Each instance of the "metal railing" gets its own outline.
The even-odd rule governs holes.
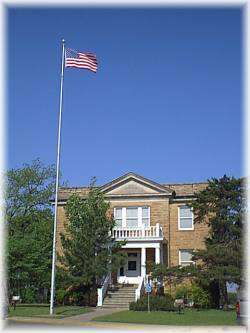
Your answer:
[[[136,302],[139,298],[140,299],[141,296],[144,290],[144,277],[140,277],[139,285],[138,286],[135,292],[135,300]]]
[[[98,297],[97,307],[98,306],[102,306],[103,304],[103,300],[107,292],[108,287],[111,281],[111,273],[108,273],[103,283],[102,287],[97,289]]]

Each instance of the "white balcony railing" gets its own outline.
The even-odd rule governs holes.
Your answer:
[[[162,238],[163,236],[162,227],[161,227],[158,222],[155,226],[151,226],[147,228],[114,228],[112,233],[112,237],[116,239],[139,239]]]

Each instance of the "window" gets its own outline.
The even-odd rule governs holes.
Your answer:
[[[114,218],[116,222],[116,228],[140,228],[144,225],[147,229],[150,225],[150,207],[146,206],[142,207],[118,207],[114,208]]]
[[[137,228],[138,226],[138,208],[136,207],[132,207],[134,208],[126,208],[126,226],[130,228]]]
[[[116,227],[122,227],[122,208],[115,208],[114,212],[114,216],[116,223]]]
[[[194,264],[194,261],[192,261],[192,250],[182,249],[180,250],[179,251],[179,265],[182,266],[187,266],[191,264]]]
[[[149,207],[142,207],[142,223],[145,227],[149,227],[150,223],[149,222]]]
[[[178,222],[179,226],[179,230],[192,230],[194,229],[193,222],[193,215],[192,208],[186,205],[184,205],[179,207],[179,217]]]
[[[136,261],[128,261],[128,270],[131,271],[136,271],[137,267],[136,269]]]

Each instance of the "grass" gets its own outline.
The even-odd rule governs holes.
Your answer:
[[[205,325],[203,326],[212,325],[236,325],[236,316],[235,311],[212,310],[203,310],[199,311],[195,310],[185,309],[184,314],[179,314],[176,312],[165,312],[161,311],[146,313],[148,312],[132,311],[123,311],[119,312],[109,315],[98,317],[93,319],[94,321],[107,322],[134,323],[148,324],[163,325],[175,325],[182,326]]]
[[[21,304],[23,305],[17,305],[16,309],[14,311],[13,307],[9,307],[9,317],[45,317],[62,318],[81,314],[86,313],[92,311],[92,309],[87,307],[75,306],[61,306],[55,307],[55,314],[52,316],[50,316],[49,311],[49,305],[25,305]]]

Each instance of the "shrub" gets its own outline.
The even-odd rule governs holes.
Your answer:
[[[97,302],[97,292],[96,288],[85,286],[74,287],[72,286],[65,291],[63,290],[58,290],[57,297],[57,303],[60,304],[68,305],[89,306],[96,306]]]
[[[194,303],[194,306],[197,308],[208,308],[210,304],[210,302],[209,293],[200,287],[196,285],[192,285],[190,289],[191,294],[190,295],[190,296]]]
[[[237,293],[232,292],[228,292],[228,300],[230,305],[235,305],[237,301]]]
[[[150,300],[149,298],[150,306],[150,310],[153,311],[174,311],[174,301],[170,294],[166,294],[163,296],[154,296],[150,295]],[[149,296],[145,295],[135,302],[131,302],[129,306],[129,309],[135,311],[147,311],[148,309],[148,297]]]
[[[182,286],[178,288],[177,287],[175,294],[175,298],[178,299],[187,299],[190,295],[190,287],[186,286]]]
[[[57,304],[64,305],[65,305],[65,300],[67,295],[67,291],[63,289],[60,289],[56,291],[56,298]]]
[[[37,301],[36,296],[36,291],[32,288],[27,288],[25,291],[22,301],[22,303],[35,303]]]
[[[207,308],[209,307],[211,302],[209,293],[207,291],[195,284],[188,286],[182,286],[177,289],[175,295],[176,300],[180,298],[184,299],[184,303],[188,298],[194,302],[194,307],[199,308]]]

